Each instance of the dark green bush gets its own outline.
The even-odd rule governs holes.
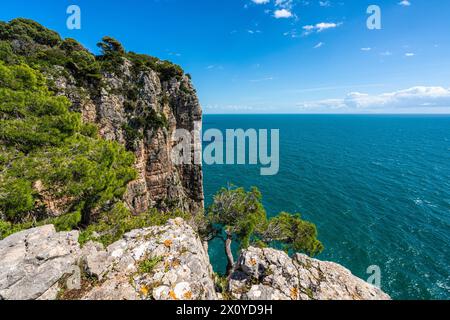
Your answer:
[[[59,229],[69,229],[82,223],[89,223],[92,212],[100,209],[105,205],[121,199],[127,183],[135,178],[134,156],[117,143],[99,139],[95,125],[81,123],[81,114],[69,111],[70,104],[66,97],[54,96],[46,87],[44,77],[38,72],[25,65],[16,65],[8,66],[0,62],[0,142],[4,151],[0,160],[0,218],[6,219],[9,223],[27,226],[28,220],[37,220],[38,224],[42,216],[34,214],[38,211],[37,204],[42,192],[54,199],[65,199],[66,212],[73,212],[52,220],[44,219],[43,221],[55,223]],[[32,186],[38,180],[44,190],[37,190]],[[11,156],[20,153],[18,157]]]
[[[159,74],[161,79],[161,81],[168,81],[173,78],[175,78],[179,80],[183,75],[184,71],[181,67],[168,61],[159,61],[156,65],[156,70]]]
[[[43,45],[51,46],[55,46],[61,42],[61,38],[57,33],[46,28],[41,25],[33,20],[21,18],[18,18],[13,20],[8,23],[0,22],[0,39],[7,40],[11,40],[16,39],[25,42],[34,42]]]

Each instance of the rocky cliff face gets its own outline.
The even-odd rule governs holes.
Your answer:
[[[164,225],[135,230],[124,235],[122,239],[105,248],[101,244],[89,242],[81,249],[77,241],[78,231],[56,233],[52,225],[27,230],[14,234],[0,242],[0,299],[64,299],[125,300],[153,299],[164,300],[209,300],[222,298],[215,290],[214,278],[207,251],[192,228],[178,217]],[[354,276],[346,269],[336,263],[322,262],[297,253],[292,259],[283,252],[272,249],[249,248],[241,253],[229,283],[229,294],[233,299],[254,300],[272,299],[277,300],[305,300],[314,299],[325,300],[334,299],[353,300],[390,299],[382,291]]]
[[[74,110],[81,112],[84,121],[98,124],[101,136],[109,140],[117,141],[135,153],[138,178],[129,184],[124,199],[127,205],[136,213],[144,212],[150,207],[156,207],[160,209],[179,209],[194,213],[203,207],[203,193],[201,164],[173,165],[171,158],[171,153],[174,143],[173,134],[176,129],[185,129],[192,133],[193,142],[195,131],[201,128],[202,111],[192,83],[187,75],[162,80],[158,73],[152,70],[140,70],[130,60],[123,58],[123,64],[117,66],[116,72],[103,72],[101,81],[93,83],[90,87],[83,87],[69,74],[62,69],[49,76],[54,83],[54,88],[61,95],[65,95],[72,101]]]

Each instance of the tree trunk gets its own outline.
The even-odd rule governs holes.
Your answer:
[[[234,259],[231,248],[232,239],[232,235],[231,234],[227,232],[227,237],[225,243],[225,250],[227,258],[228,261],[226,270],[227,276],[228,277],[230,277],[233,270],[234,264]]]

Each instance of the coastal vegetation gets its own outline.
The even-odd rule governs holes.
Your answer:
[[[219,237],[224,240],[224,247],[228,262],[227,267],[227,274],[230,275],[234,264],[233,254],[231,245],[233,241],[238,242],[241,249],[247,248],[249,245],[262,246],[271,246],[280,247],[289,252],[303,252],[311,256],[319,254],[324,248],[322,244],[317,238],[317,230],[315,225],[302,219],[300,214],[291,214],[283,212],[276,216],[269,219],[262,203],[262,196],[259,190],[255,186],[248,192],[244,188],[231,187],[227,188],[222,188],[214,197],[213,202],[209,208],[206,218],[212,225],[210,234],[210,238]]]
[[[135,178],[136,174],[133,167],[134,156],[118,143],[101,139],[98,135],[95,125],[82,123],[80,114],[69,110],[70,104],[67,98],[55,95],[47,88],[45,77],[38,71],[23,63],[11,65],[0,62],[0,141],[2,151],[0,161],[0,211],[1,219],[0,236],[4,237],[17,229],[28,227],[42,222],[49,223],[53,222],[61,230],[69,230],[81,225],[89,225],[93,212],[103,210],[122,197],[127,183]],[[45,212],[46,207],[55,207],[55,211],[63,211],[53,218]],[[58,203],[63,206],[58,210]]]
[[[18,18],[8,22],[0,22],[0,239],[21,230],[46,224],[54,224],[58,230],[81,229],[80,243],[94,238],[105,244],[113,242],[132,229],[160,223],[183,213],[173,212],[159,215],[152,211],[141,215],[133,215],[121,200],[127,184],[137,176],[134,167],[135,159],[130,145],[123,146],[116,141],[108,141],[100,137],[96,124],[83,122],[80,113],[75,111],[69,99],[56,93],[58,88],[54,80],[56,75],[69,75],[76,80],[77,86],[95,91],[102,87],[102,73],[117,72],[116,68],[126,59],[131,60],[137,71],[152,69],[162,78],[181,77],[184,70],[172,63],[149,56],[126,52],[121,43],[110,37],[104,37],[98,45],[102,53],[96,57],[74,39],[63,39],[56,33],[29,19]],[[149,110],[148,114],[143,114],[141,118],[133,119],[124,129],[127,140],[134,140],[142,134],[139,128],[168,127],[167,118],[153,110]]]

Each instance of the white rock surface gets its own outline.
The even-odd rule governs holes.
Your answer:
[[[81,249],[78,243],[78,231],[57,233],[52,225],[27,230],[14,234],[0,242],[0,299],[37,299],[41,300],[62,299],[123,300],[155,299],[160,300],[192,300],[221,299],[221,295],[215,292],[214,278],[207,251],[193,229],[183,219],[170,220],[166,225],[134,230],[126,234],[123,238],[104,249],[101,244],[89,242]],[[377,288],[352,275],[349,270],[335,263],[316,260],[298,253],[291,258],[284,252],[272,249],[260,249],[250,247],[240,255],[229,283],[230,294],[236,299],[249,300],[294,300],[313,299],[322,300],[337,299],[352,300],[389,299],[388,295]]]
[[[52,299],[56,298],[57,291],[53,288],[64,275],[71,275],[74,271],[73,266],[77,264],[81,252],[77,241],[78,237],[78,231],[56,233],[53,224],[41,227],[27,230],[14,234],[0,242],[0,299],[11,299],[16,300],[37,299],[43,296],[47,299]]]
[[[123,239],[111,245],[107,249],[109,267],[104,282],[85,295],[83,299],[134,299],[191,300],[217,299],[214,286],[212,270],[207,253],[204,249],[200,240],[191,227],[186,224],[182,219],[175,219],[168,222],[165,226],[148,228],[131,231],[125,235]],[[140,268],[146,260],[156,262],[151,271],[143,272]]]
[[[235,269],[231,277],[229,286],[232,296],[237,299],[250,300],[365,300],[386,300],[391,298],[379,289],[351,274],[349,270],[335,263],[316,260],[302,254],[295,254],[292,259],[284,252],[268,248],[262,249],[250,247],[242,252],[236,264]]]
[[[124,235],[123,239],[112,244],[105,250],[101,244],[89,242],[80,250],[77,231],[57,233],[52,225],[31,229],[14,234],[0,242],[0,299],[54,299],[58,298],[115,300],[132,299],[176,299],[180,300],[201,299],[216,299],[212,271],[208,255],[194,230],[181,219],[169,220],[166,225],[134,230]],[[140,266],[147,260],[157,261],[153,268],[144,270]]]

